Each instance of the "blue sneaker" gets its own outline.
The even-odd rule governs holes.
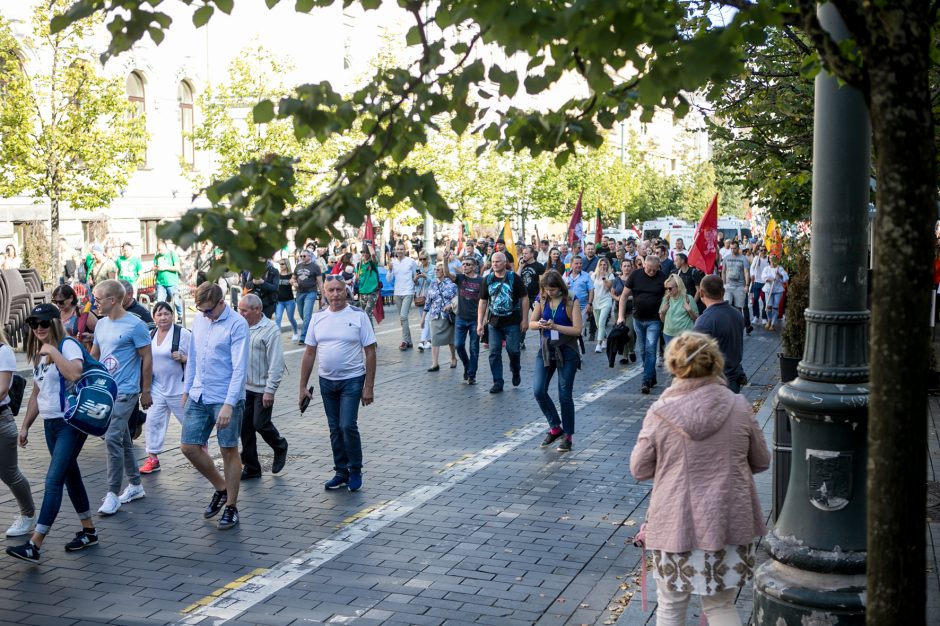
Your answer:
[[[349,478],[346,474],[337,473],[333,478],[329,480],[324,483],[324,488],[327,490],[333,490],[341,488],[347,484]]]
[[[351,492],[355,492],[361,489],[362,485],[362,477],[361,473],[355,473],[351,472],[348,479],[347,489]]]

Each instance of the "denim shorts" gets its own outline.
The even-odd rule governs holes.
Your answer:
[[[200,400],[189,398],[185,404],[183,426],[181,436],[181,443],[191,445],[206,445],[212,430],[216,423],[216,418],[223,404],[205,404]],[[244,407],[244,400],[239,400],[233,407],[230,422],[225,428],[217,428],[216,433],[218,445],[222,448],[237,448],[239,443]]]

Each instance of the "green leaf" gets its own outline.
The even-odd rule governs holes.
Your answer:
[[[315,0],[296,0],[295,5],[295,11],[303,13],[309,13],[314,8],[315,4]]]
[[[275,112],[274,103],[269,100],[264,100],[255,105],[253,109],[253,119],[255,124],[263,124],[271,122],[275,116]]]
[[[234,0],[215,0],[215,3],[219,10],[226,14],[226,15],[230,15],[233,9]]]
[[[406,35],[406,41],[407,45],[411,46],[420,45],[422,42],[422,29],[417,25],[413,25],[408,31]]]
[[[208,22],[214,13],[214,8],[210,5],[204,5],[194,12],[192,19],[194,26],[198,28],[203,26],[208,23]]]
[[[148,28],[148,32],[151,38],[156,45],[159,45],[164,40],[165,36],[164,31],[159,28],[153,27]]]

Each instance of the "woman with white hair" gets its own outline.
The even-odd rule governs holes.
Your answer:
[[[659,315],[663,323],[663,338],[666,344],[677,335],[694,328],[694,323],[699,314],[697,306],[692,297],[687,294],[684,282],[675,274],[670,274],[664,284],[666,292],[659,310]]]

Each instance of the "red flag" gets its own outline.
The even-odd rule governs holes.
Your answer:
[[[371,218],[371,215],[368,215],[365,222],[364,229],[363,240],[374,244],[375,237],[374,234],[374,230]]]
[[[580,193],[574,212],[569,223],[568,232],[568,242],[570,246],[576,241],[582,241],[584,237],[584,227],[582,213],[582,207],[583,189]]]
[[[696,231],[688,258],[689,265],[696,267],[707,274],[712,273],[715,265],[715,260],[717,253],[717,228],[718,216],[717,193],[702,218]]]
[[[603,235],[603,230],[601,220],[601,213],[599,208],[597,208],[596,211],[595,237],[595,244],[601,243]]]
[[[377,324],[381,324],[385,317],[383,298],[381,294],[381,290],[380,288],[378,295],[375,305],[373,309],[373,316]]]

